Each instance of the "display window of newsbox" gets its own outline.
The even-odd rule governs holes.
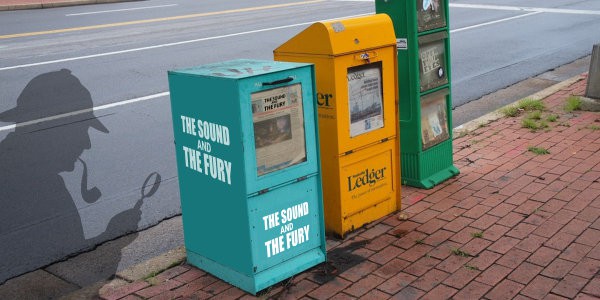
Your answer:
[[[417,0],[417,28],[418,32],[422,32],[436,29],[446,27],[447,25],[445,8],[446,6],[444,2],[445,0]]]
[[[447,53],[447,32],[440,32],[419,37],[419,48],[418,59],[419,71],[420,91],[423,92],[448,84],[449,80],[448,78],[447,61],[448,56]]]
[[[383,99],[382,62],[380,61],[365,65],[357,66],[348,68],[347,74],[348,86],[349,127],[349,133],[351,138],[374,131],[384,127]]]
[[[251,94],[254,140],[256,160],[256,176],[262,176],[306,161],[306,146],[305,142],[302,97],[302,87],[300,82],[292,85],[256,92]]]
[[[253,84],[250,91],[247,105],[243,105],[242,113],[250,117],[252,126],[244,126],[244,144],[250,148],[244,153],[246,162],[246,175],[249,194],[259,192],[265,189],[297,179],[298,174],[312,174],[318,172],[318,166],[316,162],[317,146],[315,137],[306,137],[307,132],[314,132],[315,120],[307,120],[305,116],[314,116],[307,111],[313,109],[313,103],[303,99],[310,99],[311,81],[301,81],[288,76],[286,84],[268,85]]]
[[[421,97],[421,128],[422,146],[423,150],[430,148],[450,138],[448,124],[448,114],[447,103],[448,89],[443,89]]]
[[[387,138],[391,138],[397,134],[396,123],[395,99],[396,93],[395,86],[394,62],[393,57],[396,47],[387,47],[365,52],[371,56],[370,62],[360,58],[361,53],[336,57],[336,72],[333,80],[337,94],[335,105],[335,118],[337,133],[336,137],[338,154],[346,153],[381,141]],[[321,135],[327,137],[330,133],[321,131]]]

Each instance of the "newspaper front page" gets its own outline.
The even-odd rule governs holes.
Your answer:
[[[306,161],[306,155],[301,83],[254,93],[251,96],[256,153],[257,175],[260,176]]]
[[[353,68],[348,69],[348,85],[350,117],[350,136],[352,137],[369,132],[384,126],[383,121],[382,90],[381,71],[379,65],[370,65],[366,67]]]

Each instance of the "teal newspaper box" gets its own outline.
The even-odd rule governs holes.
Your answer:
[[[185,242],[188,262],[252,294],[325,261],[326,257],[318,135],[315,101],[314,67],[310,64],[249,60],[234,60],[168,72]]]

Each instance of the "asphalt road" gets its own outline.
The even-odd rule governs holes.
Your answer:
[[[150,0],[145,1],[24,11],[0,12],[0,155],[0,204],[10,209],[1,209],[0,248],[0,282],[15,275],[47,264],[64,256],[126,233],[151,226],[180,212],[167,79],[167,70],[239,58],[272,59],[272,50],[314,22],[321,20],[371,14],[375,11],[373,1],[235,1]],[[594,43],[600,43],[600,2],[592,0],[527,1],[527,8],[521,7],[522,1],[496,0],[492,1],[451,1],[450,15],[452,56],[453,104],[459,106],[517,82],[555,68],[589,54]],[[179,238],[165,241],[164,248],[182,243]],[[214,226],[228,226],[226,222]]]

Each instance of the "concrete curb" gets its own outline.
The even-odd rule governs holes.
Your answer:
[[[69,6],[84,5],[109,3],[124,2],[143,1],[141,0],[60,0],[55,2],[41,3],[43,2],[37,3],[13,4],[0,4],[0,11],[24,10],[27,9],[35,9],[52,8]]]
[[[504,117],[504,115],[500,112],[505,108],[511,106],[520,101],[524,99],[529,99],[540,100],[545,98],[559,91],[560,90],[577,82],[586,78],[582,75],[578,75],[561,82],[560,82],[545,89],[535,93],[527,97],[520,99],[516,101],[487,114],[476,119],[468,122],[453,129],[453,133],[456,138],[462,134],[475,130],[483,125],[485,125]]]
[[[146,278],[150,275],[159,273],[175,265],[180,264],[186,260],[186,251],[184,247],[181,247],[174,249],[136,265],[128,268],[117,273],[117,277],[124,279],[131,282]]]
[[[61,300],[90,299],[95,299],[100,291],[106,289],[114,289],[131,283],[136,281],[143,280],[151,276],[156,275],[174,266],[185,262],[186,258],[186,252],[184,247],[180,247],[162,254],[121,271],[116,274],[115,279],[97,282],[89,286],[83,287],[66,295],[60,297]]]

